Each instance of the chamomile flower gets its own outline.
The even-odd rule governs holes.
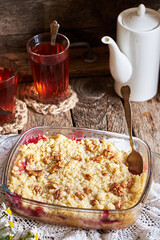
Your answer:
[[[15,235],[13,233],[9,232],[8,235],[9,235],[9,239],[12,239]]]
[[[6,214],[10,216],[11,214],[12,216],[12,211],[11,210],[8,206],[8,209],[5,204],[6,203],[3,203],[1,204]]]
[[[5,228],[8,228],[13,229],[14,227],[14,225],[13,218],[10,218],[5,224]]]
[[[39,235],[37,231],[37,229],[32,229],[31,228],[30,233],[34,235],[34,239],[37,240],[39,239]]]

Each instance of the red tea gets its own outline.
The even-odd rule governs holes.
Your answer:
[[[16,80],[14,75],[15,75],[13,71],[9,69],[4,67],[0,67],[0,123],[6,123],[10,122],[14,118],[15,110],[15,109],[16,89],[17,79]]]
[[[30,58],[30,60],[32,71],[34,82],[39,95],[39,100],[43,102],[53,102],[60,101],[66,98],[68,93],[69,75],[69,59],[68,50],[64,52],[65,48],[62,44],[57,43],[54,47],[48,42],[45,43],[42,43],[32,48],[32,55]],[[36,53],[35,55],[33,54]]]

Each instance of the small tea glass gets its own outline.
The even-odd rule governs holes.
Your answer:
[[[62,101],[67,98],[68,93],[69,77],[69,49],[70,43],[67,37],[61,34],[57,34],[56,42],[55,46],[51,45],[51,33],[43,33],[38,35],[37,35],[28,40],[27,45],[27,49],[29,56],[30,63],[34,82],[38,95],[38,101],[45,103],[58,103]]]
[[[0,57],[0,125],[2,125],[5,123],[10,123],[14,120],[15,116],[15,106],[16,100],[17,86],[18,72],[18,68],[15,62],[5,57]]]

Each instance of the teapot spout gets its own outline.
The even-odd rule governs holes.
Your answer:
[[[111,74],[114,79],[122,84],[127,82],[130,78],[132,74],[132,67],[130,62],[126,55],[122,53],[113,39],[107,36],[104,36],[101,40],[104,44],[108,44],[109,46],[109,53],[110,51],[109,58],[109,65]]]

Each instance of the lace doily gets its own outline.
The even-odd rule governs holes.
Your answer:
[[[8,123],[3,124],[5,125],[0,126],[0,134],[13,133],[18,133],[18,130],[21,130],[27,122],[27,107],[26,103],[18,99],[16,99],[15,112],[15,118],[13,122],[8,124]]]
[[[16,230],[20,235],[21,233],[31,229],[35,229],[38,231],[40,239],[43,240],[49,239],[50,240],[112,240],[156,240],[160,239],[160,165],[159,163],[160,159],[160,155],[156,154],[153,154],[154,170],[154,178],[148,199],[138,219],[134,225],[126,229],[121,230],[107,231],[91,229],[90,230],[80,229],[55,225],[51,225],[40,222],[34,220],[30,220],[22,217],[15,214],[13,216]],[[0,153],[1,151],[0,160],[0,176],[2,176],[3,169],[6,159],[9,154],[11,148],[19,136],[17,135],[4,136],[0,135]],[[5,202],[5,195],[0,187],[0,202]],[[3,210],[0,204],[0,217],[2,214]]]
[[[47,104],[41,103],[38,101],[38,97],[36,89],[34,85],[30,85],[32,86],[27,86],[25,93],[25,97],[24,100],[28,106],[35,110],[37,112],[45,115],[50,114],[57,114],[68,111],[69,109],[73,109],[78,101],[77,94],[72,90],[70,86],[69,87],[68,97],[62,102],[56,105],[57,104]]]

